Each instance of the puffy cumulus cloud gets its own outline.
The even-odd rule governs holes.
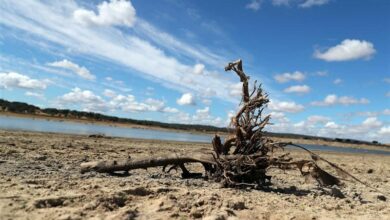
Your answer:
[[[270,112],[271,118],[272,121],[274,119],[278,121],[278,123],[288,123],[290,121],[283,112]]]
[[[133,95],[123,95],[119,94],[111,99],[108,103],[108,106],[112,109],[116,109],[129,112],[154,112],[173,113],[177,113],[178,109],[170,107],[167,107],[164,101],[151,98],[146,99],[144,102],[138,102]]]
[[[0,89],[8,89],[17,88],[31,90],[43,90],[47,88],[47,85],[51,82],[48,80],[43,80],[33,79],[26,75],[20,74],[15,72],[1,73],[0,71]]]
[[[236,114],[237,113],[232,110],[231,110],[227,112],[227,118],[225,122],[226,127],[227,126],[230,126],[232,122],[233,116],[234,118]]]
[[[390,126],[383,126],[385,127],[381,127],[379,131],[379,134],[384,135],[390,135]]]
[[[377,119],[379,118],[375,117],[369,117],[363,121],[362,124],[364,126],[370,128],[376,128],[381,126],[382,124],[382,122]]]
[[[88,90],[83,90],[77,87],[73,89],[72,90],[72,91],[63,95],[63,96],[59,99],[65,103],[74,103],[72,104],[79,103],[104,103],[103,99],[99,96],[94,94],[92,91]]]
[[[201,75],[203,74],[205,69],[205,65],[203,64],[196,64],[195,66],[194,64],[193,72],[194,74]]]
[[[237,83],[230,85],[228,89],[229,89],[229,94],[232,96],[237,97],[241,97],[242,95],[242,83],[240,82],[238,83]]]
[[[287,73],[278,74],[274,76],[274,79],[279,83],[283,83],[291,81],[303,81],[305,78],[305,74],[299,71],[296,71],[292,73],[285,72]]]
[[[324,77],[328,76],[328,72],[326,71],[317,71],[315,74],[315,75],[320,77]]]
[[[178,123],[176,122],[180,121],[180,123],[191,124],[200,124],[217,126],[221,127],[222,126],[226,126],[226,124],[222,118],[213,116],[210,113],[210,108],[208,107],[204,107],[206,108],[197,109],[195,113],[195,114],[192,115],[188,113],[180,111],[173,115],[168,117],[168,121]]]
[[[336,79],[332,82],[337,85],[342,83],[342,80],[339,78]]]
[[[318,115],[313,115],[308,117],[304,120],[295,123],[288,121],[280,121],[267,127],[268,130],[274,132],[293,133],[327,137],[334,138],[346,138],[353,139],[370,141],[374,140],[378,140],[385,143],[390,141],[390,136],[388,135],[390,127],[387,126],[381,121],[377,118],[373,117],[369,117],[356,124],[340,124],[334,121],[327,117]]]
[[[352,112],[344,114],[344,116],[349,118],[354,117],[377,117],[383,115],[390,115],[390,109],[385,109],[381,111],[368,111],[356,112]]]
[[[97,6],[98,10],[97,15],[94,11],[83,9],[78,9],[74,11],[73,16],[75,21],[84,25],[88,25],[109,26],[113,25],[116,26],[124,26],[131,27],[134,25],[136,18],[136,11],[131,2],[124,0],[110,0],[110,2],[103,2]]]
[[[213,100],[205,98],[201,100],[203,104],[207,105],[211,105],[212,101]]]
[[[333,121],[328,122],[325,126],[317,131],[317,134],[322,136],[337,137],[348,138],[352,138],[362,140],[367,140],[369,141],[374,139],[378,139],[382,141],[390,141],[388,137],[380,132],[380,128],[384,123],[375,117],[368,117],[359,124],[339,124]]]
[[[40,93],[28,91],[24,93],[26,94],[24,95],[37,98],[43,100],[45,100],[45,97],[43,93]]]
[[[109,89],[105,89],[103,93],[103,95],[107,97],[112,98],[116,96],[116,92],[113,91]]]
[[[263,0],[250,0],[252,1],[245,6],[246,8],[254,11],[258,11],[260,9],[263,2]]]
[[[201,119],[205,119],[209,117],[210,116],[209,112],[210,114],[210,110],[209,107],[206,107],[202,109],[198,109],[196,110],[196,114],[195,116],[200,119],[203,120]]]
[[[338,96],[334,94],[330,94],[325,97],[323,101],[315,101],[311,103],[311,105],[316,106],[329,106],[336,105],[341,104],[339,105],[344,105],[363,104],[368,104],[369,102],[369,100],[365,98],[363,98],[357,99],[353,97],[345,96],[338,97]]]
[[[328,117],[323,116],[319,115],[312,115],[307,118],[307,123],[310,124],[322,124],[326,123],[330,121],[330,118]]]
[[[290,5],[291,1],[292,0],[272,0],[272,4],[276,6],[286,6]]]
[[[304,106],[296,103],[295,102],[279,101],[275,100],[271,100],[269,104],[268,105],[269,109],[273,111],[283,112],[287,112],[294,113],[300,112],[304,110]]]
[[[180,111],[176,108],[170,107],[165,107],[161,110],[164,112],[171,113],[177,113]]]
[[[136,99],[133,95],[129,94],[128,95],[118,94],[110,90],[106,89],[103,93],[107,98],[105,99],[89,90],[83,90],[79,88],[74,88],[71,92],[67,93],[57,99],[61,105],[67,105],[71,104],[76,105],[80,105],[84,110],[91,111],[97,111],[101,112],[119,110],[127,112],[154,112],[171,113],[175,113],[180,112],[175,108],[166,106],[165,102],[161,100],[149,98],[141,102],[136,101]]]
[[[320,6],[328,3],[330,1],[328,0],[306,0],[299,4],[299,7],[304,8],[309,8],[315,6]]]
[[[177,100],[177,104],[182,105],[196,105],[196,103],[194,95],[190,93],[185,93],[178,99]]]
[[[89,70],[88,69],[70,61],[66,59],[63,60],[50,63],[46,64],[53,67],[58,67],[70,70],[77,74],[79,76],[83,78],[88,80],[92,80],[96,79],[95,75],[91,74]]]
[[[373,44],[367,41],[354,39],[344,39],[341,43],[322,52],[319,50],[314,51],[314,57],[327,61],[344,61],[360,59],[367,59],[371,58],[376,51]]]
[[[305,85],[294,85],[296,86],[291,86],[285,89],[284,92],[289,93],[301,93],[299,94],[309,93],[311,89],[310,88],[309,86]]]

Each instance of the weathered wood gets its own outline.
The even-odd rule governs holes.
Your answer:
[[[127,171],[137,169],[144,169],[152,167],[156,167],[172,165],[178,165],[186,163],[199,163],[216,164],[212,154],[193,154],[189,156],[173,154],[173,155],[162,156],[143,158],[137,159],[135,160],[131,159],[118,161],[114,160],[104,161],[96,161],[83,163],[80,165],[82,173],[93,171],[104,173],[116,172],[119,171]]]
[[[120,171],[127,171],[137,169],[144,169],[152,167],[163,167],[172,166],[168,171],[174,168],[179,168],[183,171],[182,176],[184,178],[195,177],[199,175],[190,173],[184,165],[188,163],[200,163],[205,167],[207,177],[211,177],[221,182],[226,186],[245,186],[262,187],[270,184],[271,176],[266,175],[268,168],[275,167],[283,170],[292,169],[298,169],[304,176],[309,175],[318,181],[321,186],[340,185],[339,179],[318,166],[317,161],[323,161],[339,172],[346,174],[354,180],[362,182],[339,167],[303,147],[291,143],[275,142],[265,136],[263,130],[269,123],[271,116],[262,117],[262,112],[269,100],[267,94],[263,92],[260,85],[256,88],[256,82],[252,93],[249,93],[249,78],[244,72],[241,59],[228,64],[225,68],[225,71],[234,71],[239,77],[242,84],[242,99],[240,107],[236,115],[232,119],[231,125],[234,129],[234,133],[223,143],[217,134],[212,141],[213,151],[200,153],[194,153],[187,155],[178,155],[176,154],[119,161],[105,161],[89,162],[81,164],[81,172],[86,172],[93,171],[110,173]],[[289,144],[307,151],[311,157],[309,160],[298,160],[294,161],[292,157],[287,154],[276,156],[272,153],[277,149],[282,149]],[[235,148],[232,154],[229,154],[230,148]]]

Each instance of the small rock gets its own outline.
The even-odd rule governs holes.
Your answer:
[[[375,171],[372,169],[368,169],[367,172],[369,174],[373,173]]]
[[[203,211],[200,209],[195,208],[197,207],[192,207],[190,214],[192,217],[197,218],[201,218],[203,215]]]
[[[60,216],[59,215],[58,220],[77,220],[81,219],[81,217],[77,215],[65,214]]]
[[[331,189],[331,194],[333,197],[340,198],[345,198],[344,194],[343,194],[339,188],[335,186],[334,185]]]
[[[386,197],[382,195],[378,195],[377,198],[377,199],[382,201],[386,201],[388,199]]]
[[[225,215],[221,214],[215,214],[213,215],[207,216],[204,218],[202,219],[205,220],[224,220],[226,219]]]
[[[245,203],[241,201],[229,201],[227,205],[227,207],[232,209],[235,210],[241,210],[246,209]]]

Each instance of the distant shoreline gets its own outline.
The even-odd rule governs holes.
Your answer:
[[[129,128],[144,129],[156,130],[161,131],[176,132],[193,134],[206,135],[212,135],[217,134],[221,136],[226,136],[230,134],[226,132],[205,132],[190,130],[183,130],[175,129],[163,128],[156,126],[137,125],[137,124],[115,122],[105,121],[98,121],[89,119],[85,119],[65,118],[52,116],[32,114],[23,114],[8,112],[1,112],[0,110],[0,115],[14,117],[34,119],[51,120],[60,122],[64,121],[71,122],[92,124],[108,126]],[[318,139],[306,139],[303,137],[299,138],[281,137],[277,137],[271,136],[270,138],[275,141],[280,142],[290,142],[298,144],[305,144],[320,145],[336,147],[347,147],[361,149],[377,150],[381,150],[390,151],[390,145],[379,145],[359,143],[347,143],[343,142],[335,141],[324,140],[319,137]]]
[[[146,129],[164,131],[175,132],[195,134],[211,135],[218,134],[222,135],[226,135],[229,133],[225,132],[218,132],[204,131],[204,132],[193,130],[186,130],[167,128],[156,126],[141,125],[132,123],[126,123],[107,121],[101,121],[90,119],[86,119],[63,117],[59,117],[46,115],[32,114],[23,114],[11,112],[8,112],[0,111],[0,115],[6,116],[10,116],[14,117],[34,119],[37,118],[39,119],[50,120],[61,122],[65,121],[69,122],[84,123],[102,125],[106,126],[119,127],[133,128],[138,129]]]

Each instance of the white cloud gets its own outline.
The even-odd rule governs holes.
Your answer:
[[[278,121],[278,123],[282,124],[283,123],[288,123],[290,120],[286,117],[285,113],[281,112],[270,112],[271,118],[271,120],[274,119]]]
[[[333,83],[337,85],[343,82],[342,81],[340,78],[338,78],[334,80]]]
[[[373,44],[367,41],[354,39],[344,39],[340,44],[330,48],[325,51],[321,52],[319,49],[314,52],[314,57],[327,61],[343,61],[359,59],[367,59],[371,58],[376,51]]]
[[[326,71],[318,71],[314,74],[321,77],[323,77],[328,76],[328,72]]]
[[[106,89],[103,93],[108,99],[105,99],[89,90],[83,90],[79,88],[74,88],[71,92],[67,93],[57,99],[61,105],[80,105],[86,111],[95,111],[104,112],[116,110],[119,110],[127,112],[152,112],[173,113],[177,113],[178,109],[166,106],[165,102],[161,100],[150,98],[147,99],[142,102],[138,102],[134,96],[130,94],[125,95],[121,94],[116,94],[115,92]]]
[[[164,112],[171,113],[177,113],[180,111],[176,108],[170,107],[165,107],[161,110]]]
[[[240,82],[238,83],[232,84],[229,88],[229,94],[232,96],[237,97],[241,97],[242,95],[242,83]]]
[[[310,87],[306,85],[297,85],[295,86],[291,86],[285,89],[284,92],[289,93],[301,93],[301,94],[305,93],[309,93],[310,91]]]
[[[1,73],[0,71],[0,89],[7,89],[16,88],[37,90],[41,90],[46,89],[47,86],[49,82],[46,80],[31,79],[29,76],[20,74],[15,72]]]
[[[332,121],[329,122],[328,121],[325,125],[325,128],[336,129],[341,128],[339,127],[341,126],[336,123]]]
[[[272,0],[272,4],[276,6],[288,6],[290,4],[291,0]]]
[[[305,120],[294,123],[290,123],[289,121],[280,121],[268,127],[271,131],[276,132],[285,132],[290,133],[303,134],[336,138],[336,137],[371,141],[374,140],[379,140],[385,142],[390,142],[389,134],[390,127],[382,126],[383,122],[379,121],[379,119],[375,117],[369,117],[364,120],[359,124],[340,124],[334,121],[327,117],[319,115],[311,115]]]
[[[194,67],[193,72],[194,74],[201,75],[204,73],[205,66],[202,64],[196,64]]]
[[[369,102],[369,100],[365,98],[363,98],[357,99],[353,97],[345,96],[338,97],[337,95],[331,94],[329,95],[327,95],[323,101],[315,101],[311,103],[311,105],[316,106],[330,106],[339,104],[343,105],[362,104],[368,104]]]
[[[324,116],[318,115],[312,115],[307,118],[307,123],[310,124],[315,124],[319,123],[322,124],[326,123],[330,121],[330,118]]]
[[[369,117],[363,121],[362,124],[364,126],[369,128],[373,128],[380,127],[382,124],[381,120],[380,122],[377,117]]]
[[[65,103],[75,103],[73,104],[82,103],[104,103],[103,99],[99,96],[94,94],[92,91],[88,90],[80,90],[82,89],[75,87],[77,88],[72,89],[72,91],[63,95],[63,96],[59,99]]]
[[[201,120],[207,119],[209,116],[209,114],[210,110],[208,106],[203,109],[197,109],[196,112],[196,116],[195,114],[196,118],[197,118]]]
[[[201,100],[203,104],[207,105],[211,105],[212,101],[213,100],[205,98]]]
[[[109,89],[105,89],[103,93],[104,95],[105,96],[111,98],[115,97],[116,96],[116,92],[113,91]]]
[[[37,98],[43,100],[45,100],[45,97],[43,93],[40,93],[28,91],[24,93],[26,94],[24,95]]]
[[[390,83],[390,78],[386,78],[385,77],[384,82],[389,83]]]
[[[219,68],[225,64],[226,59],[204,47],[187,43],[180,40],[156,28],[145,21],[138,19],[134,27],[134,32],[128,32],[114,26],[103,26],[99,28],[81,25],[68,16],[81,7],[74,1],[55,1],[43,2],[30,0],[20,1],[11,1],[0,5],[0,24],[21,31],[22,36],[30,36],[25,38],[26,42],[31,43],[30,38],[37,42],[43,42],[53,47],[77,53],[81,56],[87,56],[92,59],[98,58],[104,61],[130,68],[134,73],[148,80],[152,80],[168,88],[183,92],[201,93],[210,88],[218,88],[212,96],[230,102],[238,102],[235,97],[230,96],[228,88],[237,81],[224,73],[212,73],[205,70],[203,75],[187,74],[193,71],[193,66],[184,63],[169,54],[174,54],[189,60],[197,60]],[[184,79],[192,82],[187,84]]]
[[[94,80],[96,77],[92,74],[90,72],[87,68],[80,66],[66,59],[63,60],[50,63],[46,64],[54,67],[58,67],[71,70],[72,71],[81,77],[88,80]]]
[[[136,17],[136,10],[132,5],[130,1],[120,0],[110,0],[110,2],[103,2],[97,6],[98,10],[97,15],[94,11],[83,9],[78,9],[74,11],[73,16],[74,19],[81,24],[85,25],[112,26],[110,25],[118,26],[122,26],[133,27]]]
[[[314,6],[318,6],[326,4],[330,1],[328,0],[305,0],[303,3],[299,4],[299,7],[304,8],[309,8]]]
[[[390,91],[386,93],[386,97],[390,97]]]
[[[384,135],[390,135],[390,126],[385,126],[381,128],[380,127],[379,134]]]
[[[192,115],[188,113],[178,111],[177,114],[168,117],[168,121],[177,123],[177,122],[189,124],[200,124],[218,126],[226,126],[226,122],[225,124],[221,117],[215,117],[210,114],[210,107],[206,107],[202,109],[197,109],[195,114]]]
[[[193,95],[190,93],[185,93],[177,100],[177,104],[182,105],[196,105],[195,99]]]
[[[296,5],[301,8],[310,8],[314,6],[319,6],[327,4],[331,0],[272,0],[272,5],[277,6],[285,6]]]
[[[250,9],[254,11],[258,11],[260,9],[263,2],[262,0],[250,0],[252,1],[245,6],[247,7],[245,8]]]
[[[279,74],[274,76],[274,79],[279,83],[283,83],[288,82],[293,80],[294,81],[302,81],[305,79],[305,75],[302,72],[296,71],[292,73],[285,72],[287,73],[285,73]]]
[[[273,111],[286,112],[295,113],[300,112],[304,110],[304,106],[296,103],[294,102],[279,101],[271,100],[269,104],[268,105],[269,109]]]

